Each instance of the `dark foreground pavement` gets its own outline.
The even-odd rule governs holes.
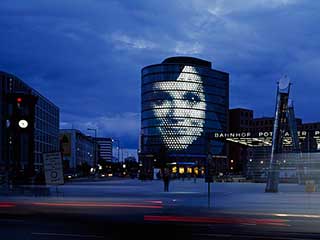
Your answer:
[[[170,193],[163,193],[162,183],[157,181],[150,182],[126,181],[91,182],[72,183],[58,188],[64,194],[53,195],[49,197],[9,196],[0,196],[0,239],[6,240],[25,239],[72,239],[197,239],[320,239],[320,193],[309,195],[302,191],[301,187],[292,185],[283,185],[281,191],[277,194],[267,194],[263,193],[264,185],[254,184],[214,184],[213,189],[212,207],[208,208],[207,203],[206,186],[203,182],[181,181],[171,182]]]
[[[2,202],[0,209],[0,239],[8,240],[23,239],[27,240],[32,239],[42,240],[47,239],[120,239],[288,239],[320,239],[320,216],[314,215],[283,215],[248,213],[232,213],[203,208],[167,207],[158,202],[142,203],[124,203],[76,202],[59,203],[34,201],[27,203]]]

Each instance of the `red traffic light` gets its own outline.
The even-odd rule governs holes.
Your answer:
[[[17,103],[21,103],[22,102],[22,98],[20,97],[19,97],[16,99]]]

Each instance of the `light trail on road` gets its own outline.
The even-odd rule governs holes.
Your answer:
[[[105,203],[85,202],[55,202],[51,203],[47,202],[32,202],[31,205],[35,206],[39,206],[58,207],[110,207],[137,208],[147,208],[156,209],[160,209],[163,207],[160,205],[149,205],[145,204],[125,203]]]
[[[218,217],[214,217],[216,218],[211,217],[181,216],[157,216],[145,215],[144,218],[145,221],[152,221],[173,222],[198,223],[205,223],[226,224],[244,224],[263,225],[267,225],[280,226],[287,227],[291,225],[287,224],[288,220],[280,219],[268,219],[246,218],[238,218],[224,217],[226,218]]]

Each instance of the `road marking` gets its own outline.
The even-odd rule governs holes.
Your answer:
[[[83,238],[104,238],[104,236],[92,235],[75,234],[61,233],[54,233],[38,232],[33,232],[30,234],[34,235],[38,235],[55,236],[62,236],[71,237],[80,238],[78,237]]]

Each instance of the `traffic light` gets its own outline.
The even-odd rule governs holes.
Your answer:
[[[5,135],[7,139],[6,144],[8,150],[7,153],[7,166],[10,172],[10,178],[13,184],[19,184],[29,182],[34,173],[34,143],[35,133],[34,129],[35,117],[35,107],[38,97],[27,93],[10,93],[5,96],[5,104],[6,128]]]
[[[35,105],[37,101],[37,96],[31,95],[32,94],[18,93],[11,93],[13,94],[8,94],[8,102],[11,107],[10,108],[11,110],[9,114],[8,124],[9,128],[15,129],[13,130],[15,131],[22,131],[33,130],[34,121],[35,109]]]

